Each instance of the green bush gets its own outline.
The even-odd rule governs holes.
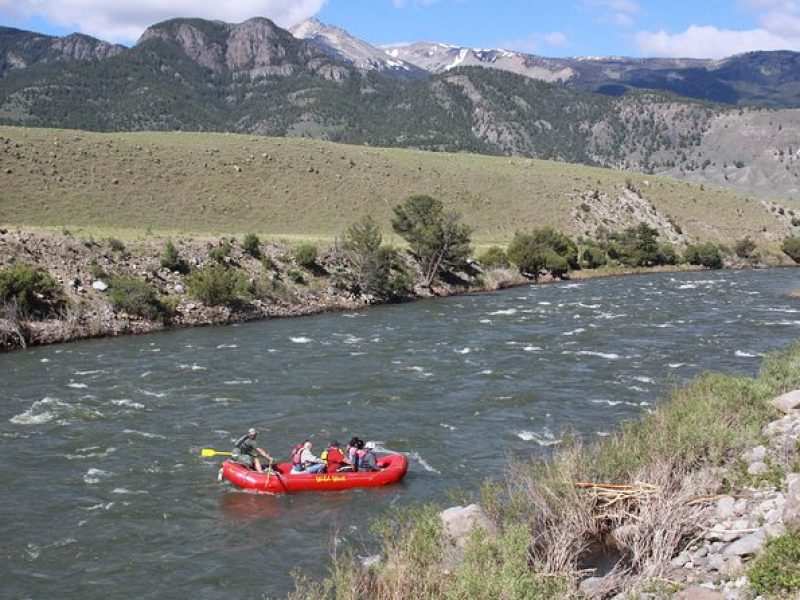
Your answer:
[[[303,244],[296,249],[294,255],[298,264],[305,268],[312,268],[316,263],[318,255],[318,251],[316,246],[309,244]]]
[[[668,242],[663,242],[658,244],[657,259],[657,263],[663,265],[676,265],[679,261],[678,254],[674,246]]]
[[[209,257],[215,261],[220,264],[224,263],[226,258],[230,255],[231,250],[231,246],[227,241],[217,246],[212,247],[209,251]]]
[[[278,271],[278,266],[274,260],[269,255],[263,254],[261,258],[261,262],[262,268],[266,271]]]
[[[210,306],[221,305],[232,305],[240,302],[247,286],[247,282],[243,274],[239,271],[216,265],[196,269],[188,276],[186,282],[189,295]]]
[[[594,269],[601,267],[607,264],[606,256],[604,251],[599,245],[589,244],[583,248],[580,260],[580,264],[583,268]]]
[[[486,268],[506,268],[510,266],[510,261],[505,250],[498,246],[492,246],[479,256],[478,259],[479,263]]]
[[[123,311],[132,315],[137,315],[152,320],[162,319],[168,313],[167,309],[160,301],[158,293],[154,287],[141,279],[125,275],[114,275],[109,278],[109,300],[112,307],[115,311]]]
[[[126,249],[125,244],[120,240],[116,238],[110,237],[107,241],[112,251],[121,253],[125,253]]]
[[[31,318],[45,318],[62,307],[64,302],[61,289],[57,282],[44,270],[28,265],[15,265],[0,270],[0,302],[4,303],[15,302],[21,314]]]
[[[189,270],[188,264],[180,256],[177,249],[171,240],[166,243],[164,252],[160,262],[161,266],[175,272],[186,274]]]
[[[104,279],[109,276],[95,258],[90,263],[90,272],[93,278],[98,279]]]
[[[748,572],[748,578],[756,594],[777,597],[790,597],[800,590],[800,538],[800,534],[785,534],[767,542],[766,549],[753,563]]]
[[[258,259],[261,258],[260,240],[258,236],[254,233],[250,233],[245,236],[243,243],[243,248],[245,252],[254,258]]]
[[[737,256],[744,259],[748,258],[752,255],[756,248],[756,244],[748,237],[744,238],[736,241],[734,245],[734,251]]]
[[[621,232],[617,232],[610,235],[611,246],[609,250],[609,256],[619,261],[622,265],[634,267],[658,265],[662,257],[659,252],[658,230],[649,226],[642,221],[638,226],[627,228]]]
[[[793,261],[800,263],[800,237],[793,237],[795,236],[785,238],[782,244],[781,249],[784,253],[788,255]]]
[[[722,267],[723,263],[723,257],[720,248],[712,242],[704,242],[700,244],[687,246],[684,252],[684,261],[690,264],[702,266],[713,269],[718,269]]]
[[[508,249],[508,258],[517,266],[520,271],[538,279],[540,271],[545,270],[551,271],[554,276],[561,276],[571,268],[578,268],[578,250],[574,242],[567,236],[549,227],[535,229],[529,233],[516,233]]]
[[[296,269],[290,269],[287,273],[287,275],[292,282],[299,284],[305,284],[306,282],[305,278],[302,272]]]

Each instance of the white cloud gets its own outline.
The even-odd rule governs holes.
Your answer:
[[[60,27],[69,28],[108,40],[126,43],[135,41],[145,28],[155,23],[175,17],[195,17],[233,22],[239,22],[258,16],[270,18],[279,25],[288,27],[314,15],[323,7],[327,0],[238,0],[234,1],[206,0],[173,0],[168,2],[163,0],[0,0],[0,16],[16,20],[24,20],[36,17]]]
[[[569,41],[567,36],[561,32],[556,31],[545,34],[543,37],[544,41],[549,45],[555,47],[563,47],[569,45]]]
[[[787,49],[800,50],[800,40],[790,40],[763,29],[744,30],[740,31],[720,29],[713,26],[700,26],[692,25],[683,32],[675,34],[671,34],[664,31],[654,32],[643,31],[636,34],[635,39],[637,49],[645,55],[656,56],[707,58],[720,58],[754,50],[774,50]]]
[[[633,25],[635,21],[635,16],[639,14],[641,8],[637,0],[581,0],[581,4],[584,8],[600,12],[599,20],[604,23],[613,24],[622,27],[629,27]]]
[[[739,0],[739,7],[745,12],[754,13],[756,27],[740,30],[721,29],[717,27],[693,25],[679,33],[641,31],[635,35],[635,43],[641,53],[649,55],[680,57],[719,58],[748,51],[763,50],[800,50],[800,0]]]

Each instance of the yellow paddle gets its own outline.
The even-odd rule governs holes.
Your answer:
[[[231,451],[219,451],[209,448],[202,448],[200,453],[202,457],[227,456],[231,455]]]

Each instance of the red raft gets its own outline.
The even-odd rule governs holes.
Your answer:
[[[273,466],[274,474],[259,473],[241,464],[229,460],[224,462],[222,468],[222,477],[237,487],[252,491],[271,493],[291,493],[303,491],[335,491],[360,487],[377,487],[399,482],[405,475],[408,468],[408,460],[403,454],[394,454],[376,459],[381,471],[353,472],[291,473],[291,463],[281,463]]]

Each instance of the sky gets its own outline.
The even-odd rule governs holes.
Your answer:
[[[371,44],[384,45],[417,41],[434,41],[476,48],[502,48],[549,56],[648,56],[718,58],[752,50],[800,49],[800,0],[352,0],[0,0],[0,23],[4,25],[55,35],[80,32],[125,45],[132,45],[147,26],[173,17],[194,17],[239,22],[255,16],[268,17],[285,28],[311,17],[342,28]]]

